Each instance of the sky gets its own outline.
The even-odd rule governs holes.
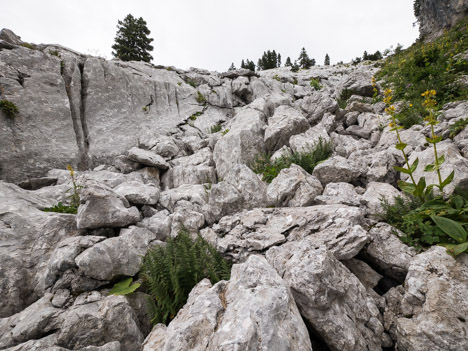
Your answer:
[[[191,67],[203,68],[218,72],[226,71],[233,62],[238,69],[242,59],[250,59],[256,63],[265,50],[274,50],[282,55],[283,63],[289,55],[293,62],[299,55],[301,48],[305,47],[310,57],[315,58],[318,64],[323,64],[325,54],[329,54],[332,64],[341,61],[347,62],[366,51],[371,54],[377,50],[382,51],[399,43],[406,47],[410,46],[419,35],[413,11],[413,0],[238,0],[234,1],[220,0],[40,0],[0,0],[0,28],[12,29],[24,41],[39,44],[60,44],[80,52],[112,59],[111,49],[117,30],[117,20],[123,20],[128,14],[145,19],[153,40],[152,64],[174,66],[184,69]]]

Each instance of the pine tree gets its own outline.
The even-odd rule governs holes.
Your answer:
[[[112,47],[113,50],[112,55],[117,58],[123,61],[139,61],[150,62],[153,58],[149,52],[153,51],[154,47],[150,45],[153,39],[148,37],[150,31],[142,17],[137,19],[130,14],[125,17],[123,21],[119,20],[117,26],[118,30],[115,39],[115,43]]]
[[[328,54],[328,52],[325,57],[324,64],[324,65],[329,66],[330,64],[330,58]]]
[[[285,64],[286,67],[292,67],[292,63],[290,57],[287,57]]]
[[[236,68],[234,64],[235,63],[232,63],[228,70],[228,71],[232,71],[237,69]]]
[[[298,60],[297,59],[299,67],[305,69],[309,69],[310,67],[315,65],[315,60],[313,59],[311,60],[308,55],[305,49],[306,48],[302,48]]]
[[[281,56],[282,55],[278,54],[277,59],[277,67],[281,67]]]
[[[241,68],[243,68],[243,69],[247,68],[243,59],[241,63]]]

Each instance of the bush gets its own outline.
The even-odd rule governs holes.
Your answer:
[[[466,119],[459,120],[454,123],[454,124],[449,126],[450,135],[449,136],[450,138],[454,138],[457,135],[462,131],[463,131],[468,124],[468,118],[464,118]]]
[[[437,91],[438,100],[435,109],[439,109],[445,104],[452,101],[468,99],[468,88],[461,86],[456,82],[463,75],[468,74],[468,65],[460,55],[468,50],[468,19],[464,19],[443,35],[430,43],[419,42],[405,50],[395,51],[395,54],[387,58],[376,78],[385,80],[384,87],[392,87],[395,100],[406,101],[413,106],[405,108],[398,114],[397,119],[406,127],[419,123],[428,115],[422,107],[424,100],[421,94],[428,90],[433,89]]]
[[[206,99],[205,97],[201,92],[197,91],[196,101],[200,104],[206,104]]]
[[[382,203],[384,210],[382,217],[385,221],[405,233],[400,239],[407,244],[413,246],[418,250],[424,249],[436,244],[446,247],[448,253],[455,256],[463,252],[468,252],[468,242],[467,238],[468,220],[468,198],[458,195],[453,195],[446,200],[439,197],[421,200],[413,197],[395,198],[395,204],[391,205],[384,199]]]
[[[337,101],[339,106],[341,109],[345,109],[346,108],[348,99],[353,95],[353,91],[349,89],[343,89]]]
[[[222,130],[222,126],[218,121],[218,123],[210,127],[210,128],[209,132],[213,134],[214,133],[216,133]]]
[[[311,174],[318,163],[330,157],[333,152],[333,150],[331,142],[324,142],[322,138],[320,138],[318,143],[309,151],[305,152],[292,152],[291,155],[284,155],[274,160],[271,159],[271,155],[267,154],[259,155],[250,166],[250,167],[254,172],[263,176],[263,180],[269,183],[279,174],[282,169],[289,168],[293,164],[299,165],[301,167],[307,172]]]
[[[15,118],[19,112],[19,110],[17,106],[12,102],[8,100],[0,100],[0,110],[9,118]]]
[[[168,324],[187,301],[189,294],[195,285],[203,279],[208,278],[213,285],[220,280],[228,280],[230,277],[231,263],[222,257],[216,250],[199,235],[196,240],[192,240],[189,233],[184,228],[176,238],[170,238],[166,245],[158,245],[149,250],[143,260],[141,272],[149,291],[148,305],[152,325],[160,323]]]
[[[320,85],[320,80],[318,77],[317,79],[311,78],[310,82],[310,86],[316,90],[320,90],[322,87],[321,83]]]

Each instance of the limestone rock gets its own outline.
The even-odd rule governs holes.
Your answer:
[[[365,288],[360,282],[349,270],[324,248],[316,248],[312,243],[305,240],[297,242],[288,243],[280,247],[271,248],[266,255],[269,262],[278,272],[289,285],[301,313],[323,339],[331,350],[381,350],[381,344],[380,339],[384,329],[379,319],[379,311],[373,300],[367,293]]]
[[[172,221],[169,211],[163,210],[158,212],[152,216],[144,219],[136,225],[140,227],[146,228],[155,234],[157,240],[165,241],[167,237],[169,237],[171,231]]]
[[[274,115],[268,119],[268,126],[265,131],[265,146],[267,150],[274,151],[278,150],[283,146],[289,144],[289,138],[293,135],[299,134],[306,131],[310,126],[306,119],[297,111],[291,107],[285,106],[280,106],[275,111]]]
[[[307,118],[310,124],[314,124],[320,121],[326,112],[333,113],[338,110],[338,106],[337,101],[333,99],[326,93],[317,91],[305,97],[301,103],[300,107],[303,112],[307,114]]]
[[[331,183],[327,184],[322,194],[314,199],[316,203],[321,205],[342,204],[349,206],[360,206],[362,200],[360,195],[355,191],[355,187],[351,184],[343,182],[337,183]]]
[[[137,148],[138,147],[132,147],[128,152],[127,156],[129,160],[148,166],[153,167],[164,170],[169,168],[169,164],[159,155],[153,152]]]
[[[466,336],[466,317],[468,313],[468,304],[466,298],[468,291],[468,256],[464,254],[460,255],[456,260],[447,254],[445,248],[434,245],[431,249],[414,257],[409,266],[408,274],[405,281],[401,304],[390,304],[385,313],[386,324],[395,340],[399,349],[407,351],[418,351],[427,350],[448,351],[463,350],[468,348],[468,340]]]
[[[289,144],[292,150],[296,152],[305,152],[309,151],[318,143],[320,139],[324,142],[329,142],[330,138],[323,124],[320,123],[315,126],[307,130],[306,132],[292,136],[289,141]]]
[[[136,207],[130,207],[129,202],[124,197],[119,195],[106,186],[96,183],[88,182],[81,192],[81,204],[79,207],[77,217],[77,228],[84,228],[123,227],[140,221],[140,213]]]
[[[135,181],[130,181],[121,184],[114,189],[117,194],[126,198],[130,203],[140,205],[155,205],[158,201],[160,196],[160,192],[159,188],[152,184],[143,184],[139,182]]]
[[[319,180],[309,174],[299,166],[293,164],[290,168],[284,169],[277,176],[270,184],[267,190],[268,202],[275,205],[277,207],[300,207],[309,206],[313,203],[315,198],[320,195],[323,189]]]
[[[270,247],[283,244],[287,241],[296,241],[304,239],[310,240],[316,246],[325,246],[339,259],[350,259],[359,253],[368,240],[368,235],[361,225],[363,214],[359,208],[340,205],[327,205],[310,207],[292,208],[256,209],[231,216],[223,217],[218,224],[201,231],[201,235],[210,242],[222,253],[237,261],[242,261],[251,254],[258,252],[263,252]]]
[[[119,276],[133,276],[137,274],[141,266],[142,259],[151,245],[160,244],[156,239],[156,234],[144,228],[135,227],[131,227],[127,229],[122,229],[118,237],[110,238],[100,242],[85,250],[75,258],[76,265],[84,275],[97,280],[111,280]]]
[[[397,280],[402,282],[406,275],[411,260],[416,254],[415,249],[404,244],[400,240],[393,232],[398,232],[395,228],[385,223],[379,223],[369,231],[370,241],[368,245],[364,248],[363,253],[369,262],[371,262],[387,275]]]
[[[352,182],[356,180],[361,175],[361,171],[352,160],[345,159],[344,157],[338,156],[334,156],[317,165],[314,170],[312,174],[313,175],[318,178],[320,182],[324,185],[334,182]]]
[[[75,302],[74,306],[61,315],[61,319],[60,323],[61,327],[57,337],[58,345],[67,348],[75,350],[81,348],[92,345],[102,345],[107,343],[116,341],[120,342],[122,350],[138,350],[143,342],[144,338],[138,327],[138,322],[137,317],[124,296],[109,296],[104,298],[98,298],[94,301],[82,304]]]
[[[190,294],[188,302],[167,328],[158,324],[145,342],[143,351],[195,350],[219,351],[238,350],[249,350],[253,349],[286,351],[291,350],[312,350],[309,335],[290,292],[280,277],[263,257],[251,256],[244,264],[234,265],[229,282],[221,282],[212,287],[206,279],[199,283]]]
[[[382,213],[383,209],[381,201],[382,198],[385,198],[390,204],[394,204],[394,198],[402,195],[397,189],[390,184],[386,183],[370,182],[366,188],[366,192],[362,195],[362,199],[366,204],[369,213],[373,215],[377,215]]]

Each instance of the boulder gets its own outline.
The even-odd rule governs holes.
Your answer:
[[[122,229],[118,237],[110,238],[100,242],[85,250],[75,258],[76,265],[82,274],[93,279],[110,281],[119,276],[134,276],[139,272],[143,257],[151,245],[162,244],[157,239],[157,235],[147,229],[133,226],[127,229]]]
[[[138,205],[154,205],[158,202],[160,195],[160,191],[158,187],[152,184],[144,184],[140,182],[134,181],[130,181],[121,184],[114,189],[115,193],[126,198],[130,203]]]
[[[77,217],[77,226],[79,229],[86,228],[121,227],[136,223],[140,220],[140,213],[136,207],[130,207],[128,200],[124,197],[116,193],[109,188],[101,184],[90,182],[85,185],[81,192],[81,204],[79,207]]]
[[[270,184],[267,190],[268,202],[276,207],[300,207],[309,206],[313,203],[315,198],[320,195],[323,189],[319,180],[305,171],[302,167],[292,164],[290,168],[284,169],[277,176]]]
[[[466,336],[466,317],[468,313],[468,303],[466,297],[468,293],[468,255],[462,254],[456,260],[447,254],[445,248],[434,245],[431,249],[414,257],[408,267],[408,273],[404,285],[404,289],[398,290],[392,289],[385,295],[388,301],[385,313],[385,326],[389,330],[399,349],[407,351],[419,351],[426,350],[449,351],[464,350],[468,348],[468,340]]]
[[[145,341],[143,351],[195,350],[219,351],[238,350],[249,350],[253,349],[286,351],[291,350],[312,350],[307,329],[300,315],[290,291],[281,278],[267,262],[263,257],[251,256],[245,263],[233,266],[229,282],[222,281],[212,287],[208,280],[203,280],[192,290],[187,303],[168,327],[157,325]]]
[[[265,135],[264,137],[266,149],[272,152],[277,150],[284,146],[288,146],[290,137],[303,132],[310,128],[309,124],[304,116],[292,107],[286,106],[280,106],[275,111],[273,116],[268,119],[268,125],[265,131]]]
[[[330,183],[326,185],[322,195],[316,197],[315,200],[316,203],[322,205],[343,204],[349,206],[360,206],[362,202],[361,196],[356,192],[355,187],[351,184],[343,182],[338,183]]]
[[[159,155],[151,151],[144,150],[136,147],[133,147],[128,151],[127,158],[132,161],[151,167],[154,167],[159,169],[164,170],[169,168],[169,164]]]
[[[351,182],[356,181],[362,172],[352,160],[346,159],[341,156],[334,156],[326,160],[316,166],[312,174],[314,176],[318,178],[321,183],[325,186],[329,183],[344,182]]]
[[[331,350],[349,351],[374,350],[381,350],[381,339],[384,329],[379,319],[379,310],[375,303],[357,277],[353,275],[350,271],[329,252],[323,248],[316,248],[312,242],[306,240],[284,244],[280,247],[271,248],[266,254],[267,260],[277,271],[289,285],[299,309],[304,317],[325,342]]]
[[[307,130],[306,132],[292,136],[289,141],[289,145],[294,152],[308,152],[321,140],[324,142],[330,142],[330,137],[327,132],[323,124],[320,123],[315,126]]]
[[[359,208],[340,205],[324,205],[320,206],[293,208],[257,209],[240,213],[222,218],[217,225],[202,230],[201,235],[215,246],[220,252],[236,261],[242,261],[252,254],[261,253],[270,247],[280,245],[288,241],[298,241],[304,239],[310,240],[316,246],[325,246],[339,259],[345,260],[356,256],[368,241],[368,235],[362,226],[363,213]]]
[[[333,99],[325,92],[316,91],[309,95],[303,98],[300,107],[303,112],[307,114],[307,119],[310,124],[315,124],[321,120],[326,113],[335,113],[338,109],[338,105],[335,99]]]
[[[382,199],[385,199],[390,204],[394,204],[395,202],[394,198],[403,194],[390,184],[386,183],[370,182],[366,187],[366,192],[362,195],[362,199],[366,206],[369,214],[374,215],[378,215],[383,212]]]
[[[144,218],[141,222],[137,223],[137,226],[145,228],[149,230],[155,234],[157,240],[165,241],[168,236],[171,234],[172,219],[168,210],[162,210],[147,218]]]

